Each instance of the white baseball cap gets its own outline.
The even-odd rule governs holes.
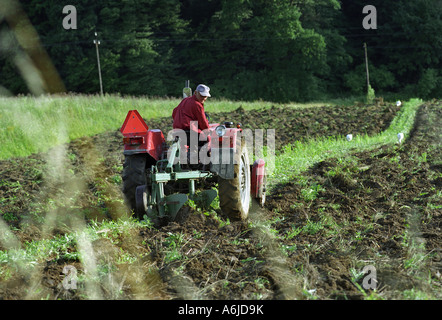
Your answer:
[[[199,84],[196,88],[196,92],[197,91],[203,96],[207,97],[211,97],[210,93],[208,92],[210,92],[210,88],[207,86],[203,84]]]

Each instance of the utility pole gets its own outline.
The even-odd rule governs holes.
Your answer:
[[[99,51],[98,47],[100,43],[100,42],[97,38],[97,32],[95,32],[95,35],[96,39],[94,39],[94,43],[96,46],[97,61],[98,65],[99,80],[100,84],[100,93],[102,97],[103,95],[103,88],[102,84],[101,69],[100,64]]]
[[[365,57],[366,72],[367,84],[367,91],[368,89],[369,88],[370,88],[369,76],[368,61],[367,52],[367,48],[366,43],[364,43]]]

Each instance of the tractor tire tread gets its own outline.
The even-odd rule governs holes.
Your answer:
[[[144,154],[135,155],[125,156],[125,160],[123,166],[122,181],[123,179],[123,192],[127,204],[131,210],[136,210],[136,206],[135,193],[137,187],[141,185],[145,185],[146,183],[145,169],[146,163],[146,158]]]
[[[248,211],[244,212],[241,201],[241,191],[239,175],[239,159],[234,166],[234,179],[227,179],[219,178],[218,181],[220,207],[223,212],[233,221],[238,221],[247,219]],[[241,146],[241,152],[239,156],[240,158],[243,153],[247,151],[246,148],[245,141],[242,141]],[[249,168],[249,163],[245,163],[246,168]],[[250,177],[250,171],[249,174]]]

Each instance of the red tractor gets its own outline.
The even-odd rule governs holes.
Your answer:
[[[232,220],[243,220],[247,219],[253,198],[263,207],[265,200],[265,163],[263,159],[258,159],[250,166],[245,137],[240,124],[233,126],[232,122],[210,125],[211,147],[207,148],[208,144],[195,148],[190,147],[189,133],[181,130],[173,130],[169,133],[167,142],[161,130],[149,128],[137,110],[130,110],[120,130],[123,135],[125,161],[123,167],[123,191],[127,203],[139,218],[147,217],[153,221],[155,226],[160,226],[176,219],[179,209],[190,199],[201,205],[209,205],[219,194],[219,202],[221,210]]]

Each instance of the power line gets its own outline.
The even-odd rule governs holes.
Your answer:
[[[100,40],[104,43],[118,43],[142,41],[163,42],[188,42],[186,43],[195,42],[227,42],[250,41],[258,41],[281,40],[289,40],[296,41],[296,38],[283,37],[277,38],[278,37],[262,38],[204,38],[184,39],[186,38],[176,39],[153,38],[145,37],[147,38],[123,39],[104,39]],[[90,41],[82,40],[77,40],[75,41],[67,41],[51,43],[43,43],[43,46],[47,47],[56,46],[60,46],[72,44],[72,45],[81,44],[86,44]],[[388,35],[374,35],[356,34],[351,35],[339,35],[346,38],[359,37],[382,37]]]

